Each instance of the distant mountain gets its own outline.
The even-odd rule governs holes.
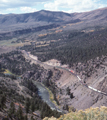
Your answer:
[[[72,13],[72,14],[61,12],[56,12],[43,10],[32,13],[20,14],[12,14],[4,15],[0,15],[0,23],[1,29],[0,27],[0,32],[5,31],[10,31],[23,29],[41,26],[52,24],[59,24],[61,25],[70,23],[74,23],[82,21],[83,22],[80,27],[76,25],[76,29],[80,28],[84,28],[94,26],[105,26],[105,25],[107,22],[107,8],[102,8],[104,9],[98,9],[93,11],[80,13]],[[74,27],[75,29],[75,26]]]
[[[104,21],[102,22],[106,21],[107,23],[107,7],[105,8],[94,10],[89,12],[77,13],[74,15],[73,19],[78,19],[79,17],[80,20],[89,21],[100,21],[98,22]],[[72,14],[71,13],[71,15],[72,15]]]
[[[54,12],[42,10],[37,12],[32,13],[20,14],[12,14],[4,15],[0,16],[0,24],[1,28],[0,29],[2,33],[2,31],[6,31],[10,30],[9,31],[13,30],[22,29],[36,27],[46,25],[52,24],[54,23],[59,24],[70,21],[71,19],[72,21],[72,15],[67,13],[61,12]]]
[[[14,14],[2,15],[0,18],[0,24],[6,25],[7,23],[8,25],[12,24],[27,23],[38,22],[42,21],[41,22],[51,23],[56,22],[54,23],[59,22],[63,22],[71,20],[71,16],[73,16],[67,13],[61,12],[54,12],[42,10],[37,12],[32,13],[20,14]]]

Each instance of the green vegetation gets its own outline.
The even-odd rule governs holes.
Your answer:
[[[15,118],[13,119],[24,120],[28,120],[27,115],[24,115],[22,108],[19,104],[19,106],[17,110],[16,111],[15,106],[13,102],[11,102],[10,107],[8,111],[8,120],[9,118],[11,119]]]
[[[7,78],[9,78],[14,81],[17,79],[18,80],[15,76],[16,75],[21,76],[21,81],[18,85],[23,86],[28,89],[26,90],[25,90],[27,94],[31,98],[21,95],[16,91],[19,91],[12,88],[8,89],[5,85],[5,83],[8,87],[10,85],[6,83],[2,79],[0,82],[0,90],[1,88],[0,97],[0,104],[1,110],[5,108],[6,98],[12,100],[13,103],[10,103],[10,108],[8,113],[10,117],[15,118],[15,115],[17,115],[19,120],[23,119],[27,119],[27,117],[23,113],[22,107],[20,105],[18,111],[14,106],[13,102],[18,102],[22,104],[24,107],[24,113],[27,114],[32,114],[35,110],[39,110],[41,114],[40,113],[41,118],[55,116],[55,117],[59,117],[61,113],[59,113],[56,111],[52,111],[48,105],[42,101],[40,97],[38,95],[38,90],[34,84],[33,84],[32,80],[42,82],[48,89],[52,91],[52,93],[50,92],[52,100],[53,98],[59,105],[59,102],[57,98],[57,90],[58,90],[55,84],[51,79],[53,78],[53,72],[50,70],[46,70],[38,65],[32,64],[24,58],[22,53],[18,51],[14,51],[7,54],[1,54],[0,57],[0,76]],[[75,65],[73,64],[75,63],[82,62],[86,63],[87,60],[95,58],[99,56],[106,55],[107,51],[107,44],[106,42],[107,38],[107,34],[106,36],[107,29],[102,29],[104,30],[97,30],[93,32],[87,33],[86,33],[79,31],[74,31],[62,32],[55,34],[46,35],[45,37],[39,37],[38,40],[42,41],[47,40],[47,41],[55,39],[55,42],[49,42],[49,46],[35,47],[31,47],[34,45],[28,45],[21,48],[30,51],[32,55],[33,54],[38,56],[39,60],[44,61],[55,58],[56,59],[60,60],[63,64],[69,64],[69,66]],[[77,111],[79,112],[75,112],[69,113],[69,117],[67,116],[67,119],[72,119],[70,120],[77,119],[85,120],[89,119],[90,120],[90,115],[91,117],[90,112],[82,111]],[[68,87],[66,90],[67,95],[69,95],[71,99],[75,98]],[[60,76],[61,75],[60,71],[57,71],[57,79],[55,78],[53,79],[57,80]],[[3,69],[8,71],[4,71],[4,73],[8,73],[12,75],[10,76],[4,75],[3,73]],[[65,108],[68,112],[69,111],[69,107],[65,104]],[[65,119],[66,115],[64,115],[59,118],[61,119]],[[89,76],[92,74],[87,72],[85,76]],[[77,71],[80,71],[80,68],[76,68]],[[100,113],[100,108],[98,112],[99,115]],[[31,119],[34,119],[32,115]],[[100,63],[96,66],[97,67],[98,67]],[[104,117],[106,116],[104,112]],[[92,112],[94,112],[93,109]],[[52,95],[53,92],[53,97]]]
[[[47,89],[49,93],[50,99],[56,106],[57,104],[55,100],[54,101],[54,96],[52,92],[52,91],[47,88],[45,89]]]
[[[39,65],[33,65],[35,64],[31,65],[30,64],[30,63],[25,61],[25,59],[22,54],[23,53],[16,51],[14,51],[7,54],[4,54],[0,55],[0,59],[3,61],[0,62],[1,68],[5,69],[9,69],[7,70],[3,73],[8,73],[14,75],[14,74],[17,75],[21,75],[27,71],[30,70],[39,69]]]
[[[12,74],[7,68],[4,72],[4,74],[8,74],[12,75]]]
[[[101,108],[96,107],[98,108],[94,108],[86,109],[85,111],[79,110],[81,111],[71,112],[70,113],[63,115],[61,115],[60,118],[56,119],[52,117],[53,118],[44,118],[44,120],[106,120],[107,118],[107,107],[102,106]]]
[[[0,93],[0,109],[3,109],[5,107],[6,99],[6,95],[4,93]]]
[[[49,117],[53,116],[58,117],[62,114],[57,111],[54,111],[45,103],[43,101],[39,96],[37,87],[33,84],[32,80],[34,80],[41,79],[41,75],[42,73],[46,74],[46,77],[44,83],[51,79],[52,75],[52,71],[48,71],[38,65],[32,64],[31,65],[29,61],[26,61],[21,52],[17,51],[14,51],[7,54],[4,54],[0,55],[0,77],[0,110],[1,110],[6,109],[7,113],[8,113],[8,118],[22,120],[27,119],[27,114],[32,114],[34,111],[39,110],[40,112],[40,117],[43,118],[47,116]],[[16,106],[13,104],[17,102],[19,105],[19,107],[16,111]],[[6,105],[8,101],[9,101],[10,105],[10,107],[9,107]],[[20,79],[16,77],[15,76],[16,75],[21,76]],[[7,72],[10,75],[6,75]],[[16,83],[20,84],[18,85],[18,87]],[[7,108],[7,109],[4,107],[6,106]],[[2,70],[4,69],[5,71]],[[24,90],[23,88],[24,86]],[[22,91],[21,89],[22,87]],[[21,92],[21,96],[20,94]],[[14,77],[14,80],[13,78]],[[27,97],[28,96],[30,97]]]
[[[44,61],[46,61],[50,59],[57,59],[61,61],[63,65],[64,64],[69,64],[70,66],[74,64],[72,63],[84,62],[90,59],[91,59],[95,58],[99,56],[106,55],[107,51],[107,34],[107,29],[101,29],[91,32],[87,33],[78,31],[66,31],[59,33],[55,34],[51,34],[44,37],[47,37],[45,38],[38,39],[42,41],[49,40],[53,40],[53,39],[57,41],[57,42],[52,43],[51,42],[49,46],[39,47],[40,48],[36,47],[34,50],[34,47],[29,46],[25,46],[21,49],[24,49],[28,51],[31,51],[31,53],[37,56],[38,56],[39,60]]]
[[[25,119],[23,118],[27,116],[24,116],[25,112],[27,115],[28,113],[31,114],[35,111],[38,110],[40,111],[40,117],[43,118],[47,116],[47,117],[56,116],[54,117],[58,117],[62,114],[54,110],[53,112],[48,105],[42,101],[43,100],[39,97],[38,92],[38,90],[34,84],[30,81],[29,80],[23,81],[22,85],[29,89],[29,91],[26,91],[25,89],[24,93],[26,92],[33,98],[28,98],[22,95],[19,95],[17,92],[17,88],[14,84],[8,87],[9,86],[7,81],[1,80],[0,83],[0,110],[6,109],[6,110],[8,114],[7,118],[12,118],[20,120]],[[15,106],[14,103],[18,102],[19,104],[19,108],[17,111]],[[13,101],[10,103],[10,107],[8,109],[6,106],[7,100],[9,105],[9,101]],[[23,110],[22,112],[22,107],[21,107],[23,104]],[[5,84],[7,84],[7,86],[6,88]],[[10,78],[9,81],[10,82],[11,82]],[[12,86],[14,87],[12,88],[11,86]]]

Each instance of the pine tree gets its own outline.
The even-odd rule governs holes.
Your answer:
[[[28,120],[27,115],[25,115],[24,118],[24,120]]]
[[[31,120],[34,120],[33,116],[31,116]]]
[[[17,111],[17,114],[18,120],[23,120],[24,119],[23,114],[23,112],[21,106],[19,104],[19,107]]]
[[[31,103],[31,110],[33,113],[35,109],[35,105],[33,100]]]
[[[73,93],[70,93],[70,98],[73,99],[74,98]]]
[[[6,98],[5,94],[3,94],[0,99],[0,107],[3,109],[5,105],[6,101]]]
[[[15,106],[13,102],[12,101],[10,105],[11,109],[11,113],[14,114],[15,112]]]
[[[66,89],[67,95],[70,95],[70,88],[68,86]]]
[[[29,111],[30,105],[30,101],[28,97],[25,102],[25,108],[27,114]]]
[[[15,110],[15,106],[13,102],[11,102],[10,107],[8,113],[9,118],[13,118],[11,117],[14,116],[16,111]]]

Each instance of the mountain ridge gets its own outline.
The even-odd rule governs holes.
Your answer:
[[[32,13],[18,14],[14,14],[0,15],[0,24],[1,26],[0,31],[10,31],[19,29],[23,29],[35,27],[47,25],[51,24],[55,23],[53,24],[58,24],[62,25],[70,23],[73,23],[70,21],[74,21],[79,20],[84,22],[81,26],[80,28],[84,28],[92,26],[92,27],[97,26],[105,26],[105,25],[107,22],[107,7],[105,8],[99,9],[87,12],[77,13],[68,13],[56,11],[51,11],[43,10]],[[80,27],[76,25],[74,27],[76,26],[76,30],[77,29]]]

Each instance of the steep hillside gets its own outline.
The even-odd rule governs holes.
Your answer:
[[[44,10],[32,13],[24,14],[18,14],[0,15],[0,67],[0,117],[2,118],[5,116],[10,118],[17,119],[18,113],[18,108],[23,110],[22,118],[27,117],[25,116],[27,113],[28,118],[34,117],[33,112],[35,111],[39,112],[39,117],[35,116],[38,120],[47,116],[48,117],[54,116],[59,117],[59,115],[63,113],[68,113],[71,109],[74,113],[77,110],[83,109],[84,110],[90,107],[96,107],[107,106],[107,90],[106,86],[107,82],[107,25],[106,27],[107,19],[107,8],[100,9],[83,13],[74,13],[70,14],[62,12],[53,12]],[[55,107],[62,112],[54,111],[45,103],[43,101],[40,96],[39,97],[40,92],[34,84],[34,82],[38,82],[46,87],[51,99],[56,101]],[[90,114],[90,109],[89,112],[86,111],[81,113],[81,112],[69,114],[71,118],[71,116],[76,116],[77,113],[78,115],[85,119],[88,118]],[[13,102],[15,105],[15,113],[11,112],[14,107]],[[66,116],[67,115],[62,115],[61,119]],[[98,111],[98,115],[103,108],[102,109]],[[2,54],[6,52],[10,53]],[[75,72],[70,72],[72,70]],[[95,109],[91,109],[93,111]],[[29,108],[26,107],[29,106]]]
[[[69,64],[69,66],[72,66],[74,62],[84,62],[88,60],[93,59],[97,57],[99,57],[103,55],[106,55],[107,49],[107,33],[106,35],[107,29],[103,29],[101,28],[100,30],[96,30],[91,32],[92,31],[87,32],[79,31],[66,31],[68,32],[63,31],[58,33],[48,34],[47,34],[43,36],[39,36],[37,40],[40,41],[46,41],[43,45],[42,47],[37,45],[36,43],[33,45],[28,45],[23,47],[22,49],[26,49],[24,50],[29,51],[33,54],[37,56],[39,60],[44,62],[45,61],[52,59],[56,59],[61,61],[62,64]],[[40,45],[42,45],[41,43]]]
[[[76,76],[69,73],[64,70],[61,78],[58,80],[56,82],[57,86],[63,91],[58,92],[60,93],[58,99],[59,97],[59,103],[62,105],[68,105],[69,107],[73,107],[72,106],[78,110],[82,109],[86,109],[90,107],[94,107],[107,106],[107,102],[106,104],[107,99],[106,95],[96,92],[93,90],[86,87],[85,85],[93,87],[94,88],[102,92],[107,94],[106,82],[107,78],[107,65],[106,67],[107,60],[107,56],[102,56],[101,58],[97,57],[96,59],[90,60],[85,63],[79,63],[74,64],[74,67],[69,68],[72,69],[76,75],[77,75],[83,80],[80,82]],[[84,83],[84,85],[80,83],[82,82]]]
[[[63,68],[62,64],[60,67],[56,66],[53,66],[55,71],[56,68],[56,70],[60,70],[60,74],[54,79],[55,83],[55,86],[57,86],[58,90],[56,94],[57,99],[61,108],[65,110],[68,110],[66,106],[67,106],[70,108],[76,109],[78,110],[82,109],[86,109],[90,107],[94,107],[107,106],[106,99],[107,101],[106,95],[107,91],[106,86],[106,82],[107,74],[106,76],[107,70],[107,65],[106,67],[107,60],[107,56],[101,56],[103,57],[98,57],[92,60],[92,59],[84,63],[74,63],[72,67],[66,69],[70,69],[74,71],[74,74],[73,74],[64,68]],[[102,92],[103,93],[100,93],[88,88],[87,86],[93,87],[93,88],[98,90]],[[39,62],[35,62],[33,63],[38,64],[42,65],[43,63]],[[77,76],[78,75],[81,79],[81,81],[80,82]],[[33,62],[35,60],[31,58],[29,59]],[[52,70],[52,66],[49,66],[51,68]],[[46,64],[48,63],[46,62],[44,63]],[[27,56],[26,59],[28,59]],[[106,94],[101,94],[104,93]],[[48,64],[47,67],[48,68]],[[45,66],[46,68],[46,65]],[[61,77],[58,77],[59,76]]]
[[[51,95],[55,96],[55,92],[58,90],[54,88],[56,87],[51,85],[52,83],[53,85],[54,79],[52,78],[56,77],[57,72],[59,73],[60,71],[56,71],[56,75],[55,73],[54,75],[52,70],[47,70],[42,67],[41,67],[38,65],[30,64],[30,61],[26,61],[21,52],[16,51],[12,51],[12,52],[5,54],[0,55],[0,119],[7,118],[7,120],[12,119],[16,119],[20,120],[20,117],[22,120],[26,118],[25,117],[29,119],[32,117],[32,118],[40,120],[46,116],[54,116],[58,117],[61,113],[55,110],[52,110],[47,103],[45,103],[39,95],[39,91],[35,84],[34,86],[34,81],[42,83],[46,86],[51,89],[54,89],[54,93],[52,94],[51,92]],[[50,83],[47,82],[50,81]],[[35,113],[35,114],[33,113],[34,111]]]

